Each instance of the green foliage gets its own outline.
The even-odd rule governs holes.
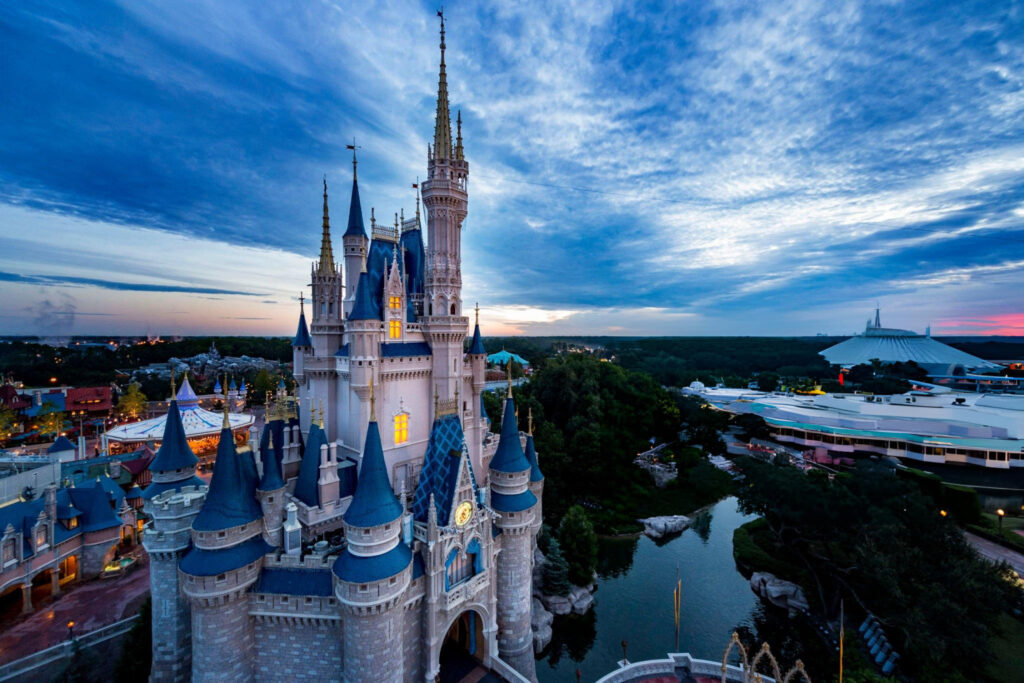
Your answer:
[[[116,409],[119,414],[132,417],[137,418],[146,410],[147,404],[147,396],[143,394],[139,383],[132,383],[120,397],[117,404]]]
[[[273,394],[277,389],[277,379],[273,376],[265,369],[261,369],[255,376],[248,388],[248,403],[251,405],[264,405],[266,401],[266,397],[268,393]]]
[[[568,565],[568,578],[573,584],[584,586],[590,584],[597,565],[597,536],[587,514],[581,506],[576,505],[569,508],[560,525],[558,535],[559,542]]]
[[[960,523],[965,524],[977,524],[981,519],[981,506],[977,493],[972,489],[967,487],[944,483],[939,475],[911,468],[897,470],[900,477],[917,486],[923,494],[932,500],[937,510],[944,510]]]
[[[764,419],[758,415],[751,413],[741,413],[732,417],[732,424],[740,429],[740,436],[745,442],[755,438],[766,439],[770,437],[770,431]]]
[[[539,550],[546,555],[549,551],[550,542],[554,538],[550,527],[547,523],[543,523],[537,537],[537,545]]]
[[[779,552],[771,535],[771,531],[765,518],[758,518],[735,529],[733,536],[733,554],[735,562],[743,575],[747,577],[758,571],[770,573],[787,580],[798,582],[805,576],[800,569],[776,556]]]
[[[490,421],[490,431],[496,433],[500,433],[500,423],[502,408],[502,397],[497,392],[489,391],[482,393],[485,410]]]
[[[770,392],[775,391],[779,384],[779,376],[776,372],[766,371],[758,374],[757,378],[757,382],[759,390],[765,392]]]
[[[132,683],[139,681],[148,680],[152,665],[152,619],[151,612],[152,606],[151,599],[147,598],[139,611],[139,619],[128,633],[123,644],[122,653],[117,663],[114,675],[114,683]]]
[[[13,410],[5,408],[0,408],[0,445],[5,444],[8,439],[13,435],[15,426],[17,421],[17,417]]]
[[[971,677],[986,664],[993,623],[1008,602],[1010,592],[1001,569],[979,559],[951,519],[938,516],[934,500],[923,493],[916,481],[930,481],[926,476],[909,480],[894,476],[886,469],[862,462],[851,477],[808,477],[795,468],[743,458],[738,461],[747,477],[737,493],[742,511],[762,515],[779,553],[775,555],[806,569],[807,577],[801,584],[830,619],[837,615],[840,597],[871,610],[887,625],[886,632],[903,656],[902,667],[922,680],[946,680],[961,674]]]
[[[564,596],[568,595],[572,588],[569,577],[569,565],[562,553],[557,538],[551,538],[548,546],[548,550],[545,554],[546,560],[543,570],[543,590],[546,595],[557,595]]]
[[[38,415],[35,420],[36,429],[41,436],[56,435],[64,429],[66,420],[66,416],[64,412],[59,410],[55,404],[49,401],[47,401],[42,404]]]

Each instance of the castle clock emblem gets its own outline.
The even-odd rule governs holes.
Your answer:
[[[468,501],[463,501],[456,509],[454,519],[457,527],[463,527],[469,522],[472,517],[473,509],[472,503]]]

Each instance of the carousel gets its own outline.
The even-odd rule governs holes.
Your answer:
[[[186,375],[181,386],[175,395],[188,443],[193,452],[201,459],[216,453],[224,418],[223,413],[205,410],[199,404],[199,400],[190,384]],[[149,445],[154,450],[159,447],[164,431],[167,418],[165,414],[158,417],[123,425],[110,430],[104,435],[106,450],[111,454],[134,451],[144,445]],[[254,424],[255,416],[244,413],[228,413],[228,419],[237,445],[247,444],[249,437],[249,428]]]

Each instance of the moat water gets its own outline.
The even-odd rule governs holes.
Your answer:
[[[784,670],[801,657],[814,681],[825,676],[815,677],[815,668],[830,667],[829,655],[801,619],[789,619],[783,611],[763,606],[735,565],[732,554],[733,530],[754,518],[738,512],[736,499],[729,497],[712,506],[701,521],[675,538],[658,543],[646,537],[601,540],[598,588],[593,609],[586,615],[555,618],[552,642],[536,663],[539,682],[574,682],[579,668],[582,681],[593,681],[614,669],[622,656],[622,640],[627,640],[627,657],[632,661],[661,658],[676,650],[672,595],[678,568],[682,586],[681,615],[678,651],[691,653],[696,658],[720,661],[733,631],[738,631],[746,645],[768,641]]]

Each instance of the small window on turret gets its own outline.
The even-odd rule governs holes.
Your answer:
[[[389,323],[389,338],[394,339],[400,338],[401,334],[401,320],[391,320]]]
[[[407,442],[408,438],[408,433],[409,413],[400,413],[394,417],[394,443],[397,445]]]
[[[393,310],[398,310],[401,306],[401,298],[397,296],[390,296],[389,299],[389,308]]]

